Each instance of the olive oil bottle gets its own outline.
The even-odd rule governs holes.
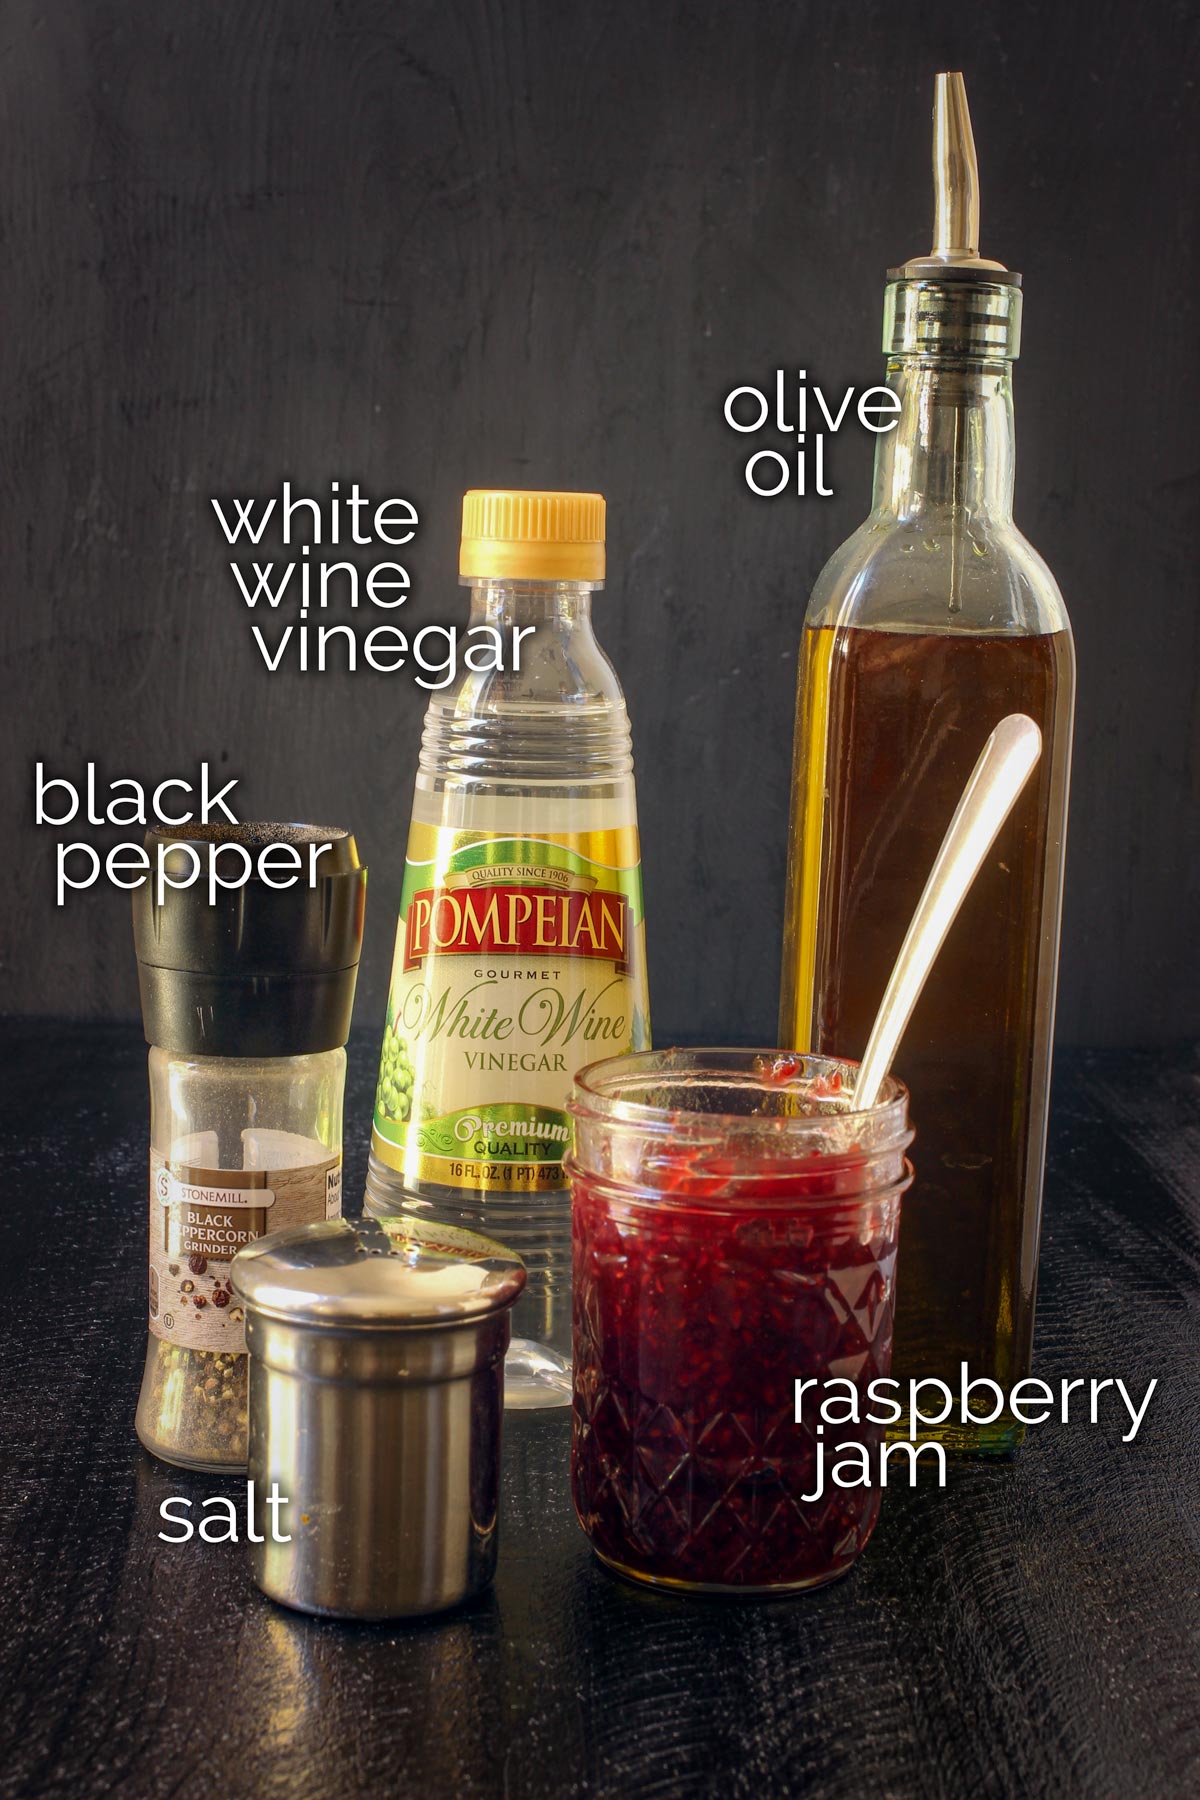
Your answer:
[[[1043,756],[957,919],[907,1031],[896,1071],[911,1088],[916,1180],[904,1208],[898,1270],[894,1373],[901,1381],[935,1375],[958,1391],[962,1364],[1008,1391],[1030,1368],[1054,1012],[1074,693],[1074,658],[1069,621],[1054,577],[1012,521],[1014,453],[1011,371],[1019,349],[1021,277],[978,255],[978,195],[974,147],[961,74],[938,75],[934,133],[935,235],[933,252],[888,273],[884,337],[889,383],[900,403],[896,428],[878,438],[872,513],[822,570],[809,605],[800,648],[780,1041],[797,1047],[860,1057],[884,986],[940,841],[985,738],[1004,714],[1023,711],[1043,730]],[[957,1450],[1004,1453],[1018,1444],[1023,1429],[1006,1409],[984,1424],[962,1426],[955,1414],[931,1434]]]

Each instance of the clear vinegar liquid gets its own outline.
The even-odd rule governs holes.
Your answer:
[[[1007,1390],[1030,1371],[1073,701],[1073,651],[1069,632],[1025,636],[813,626],[804,632],[799,679],[789,896],[781,1031],[795,1047],[859,1059],[902,940],[947,826],[987,736],[1003,715],[1019,710],[1033,717],[1043,733],[1042,761],[1003,828],[953,927],[904,1037],[894,1070],[910,1089],[916,1178],[902,1208],[893,1373],[901,1382],[935,1375],[959,1393],[961,1363]],[[927,1433],[955,1449],[1002,1452],[1018,1444],[1023,1430],[1006,1411],[992,1425],[962,1426],[956,1409],[949,1422]]]
[[[636,843],[637,821],[628,718],[623,699],[601,698],[561,705],[511,703],[486,715],[436,695],[428,708],[412,820],[457,831],[535,838],[607,833]],[[505,1405],[524,1409],[571,1404],[572,1305],[571,1290],[571,1195],[568,1186],[506,1193],[448,1186],[399,1174],[370,1153],[365,1198],[367,1212],[383,1217],[406,1213],[485,1233],[522,1257],[528,1271],[526,1288],[512,1312],[512,1343],[506,1364]],[[575,1068],[615,1050],[579,1040],[566,1075],[550,1078],[547,1099],[566,1103]],[[639,962],[631,1039],[616,1049],[645,1048],[648,1031],[644,967]],[[423,1078],[422,1047],[413,1046],[417,1086]],[[561,977],[563,992],[572,997],[570,968]]]

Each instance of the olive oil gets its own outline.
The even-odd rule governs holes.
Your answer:
[[[963,1367],[1008,1389],[1030,1371],[1052,1041],[1074,694],[1074,661],[1069,621],[1053,576],[1012,520],[1014,453],[1011,370],[1020,345],[1021,277],[978,255],[978,181],[962,76],[939,75],[934,123],[935,227],[933,251],[888,274],[884,342],[898,423],[878,440],[872,512],[819,575],[801,634],[780,1041],[798,1049],[859,1058],[903,936],[963,787],[989,734],[1006,713],[1028,713],[1044,734],[1040,766],[1010,816],[947,939],[902,1043],[894,1071],[911,1088],[915,1176],[901,1219],[893,1374],[902,1381],[935,1376],[957,1392]],[[1023,1428],[1004,1410],[986,1425],[933,1427],[930,1434],[959,1449],[1002,1453],[1018,1444]]]
[[[898,1275],[894,1373],[901,1381],[935,1375],[957,1388],[960,1365],[1009,1389],[1030,1367],[1037,1263],[1037,1218],[1044,1147],[1066,776],[1074,659],[1068,631],[1027,635],[850,628],[806,628],[803,641],[797,745],[797,845],[820,847],[814,890],[806,898],[804,857],[794,857],[791,913],[803,926],[788,938],[785,986],[793,1010],[785,1021],[789,1037],[824,1052],[860,1057],[909,919],[987,731],[1008,712],[1026,712],[1043,730],[1043,756],[964,903],[906,1032],[897,1068],[913,1095],[916,1181],[904,1207]],[[988,1428],[991,1441],[1014,1437],[1014,1422],[1003,1417]],[[938,1435],[973,1447],[976,1434],[958,1427]]]

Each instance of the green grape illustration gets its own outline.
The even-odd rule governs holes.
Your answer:
[[[379,1076],[376,1095],[376,1109],[384,1118],[403,1123],[410,1115],[414,1073],[407,1042],[390,1029],[385,1032],[380,1059]]]

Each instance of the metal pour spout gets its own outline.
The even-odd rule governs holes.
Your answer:
[[[934,219],[933,246],[929,256],[912,259],[903,265],[902,274],[907,277],[935,276],[950,269],[1003,271],[1006,265],[979,257],[979,183],[977,159],[964,80],[961,72],[947,72],[936,75],[933,133]]]
[[[936,75],[933,144],[933,169],[935,197],[933,256],[943,260],[978,258],[979,220],[978,166],[963,75],[956,72]]]

